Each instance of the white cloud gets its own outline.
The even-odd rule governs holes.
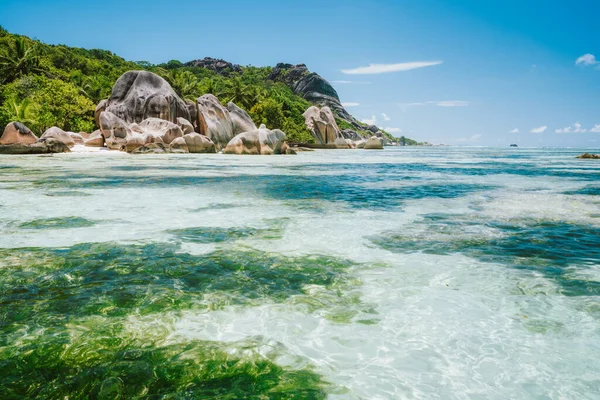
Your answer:
[[[535,128],[530,131],[532,133],[542,133],[546,131],[548,127],[546,126],[540,126],[542,127]]]
[[[582,133],[587,132],[587,129],[582,128],[582,126],[578,121],[571,126],[555,130],[556,133]]]
[[[360,105],[360,103],[354,102],[346,102],[342,103],[342,106],[345,107],[356,107]]]
[[[341,70],[342,73],[347,74],[353,75],[366,74],[378,74],[396,72],[406,71],[414,69],[437,65],[442,64],[444,61],[419,61],[415,62],[411,62],[392,64],[371,64],[366,67],[361,67],[350,69],[345,69]]]
[[[464,107],[469,105],[469,102],[465,101],[458,100],[455,100],[451,101],[441,101],[437,103],[438,106],[443,107]]]
[[[590,129],[590,132],[596,133],[600,133],[600,124],[596,124],[593,128]]]
[[[336,81],[331,81],[332,83],[337,84],[370,84],[373,82],[363,81],[358,81],[340,80],[334,80]]]
[[[373,114],[372,118],[368,119],[364,119],[360,121],[368,125],[375,125],[377,121],[376,115],[375,117]]]
[[[393,127],[388,127],[384,128],[384,130],[389,133],[402,133],[403,131],[402,129]]]
[[[392,119],[388,117],[386,113],[383,113],[381,114],[384,120],[386,121],[390,121]]]
[[[598,64],[599,62],[595,57],[594,55],[588,53],[588,54],[583,55],[576,60],[575,64],[577,65],[586,66],[590,66]]]
[[[508,132],[511,133],[518,133],[521,131],[517,128],[514,129]]]

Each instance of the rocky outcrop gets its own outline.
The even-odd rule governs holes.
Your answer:
[[[76,133],[72,132],[67,132],[57,127],[52,127],[45,131],[41,138],[42,139],[52,138],[60,141],[69,147],[73,147],[76,144],[84,144],[84,140],[82,136]]]
[[[171,142],[169,146],[170,151],[176,153],[189,153],[189,150],[186,142],[184,138],[182,137],[178,137]]]
[[[247,112],[239,107],[233,102],[229,102],[227,106],[233,125],[233,131],[234,135],[245,132],[246,132],[258,129]]]
[[[104,147],[104,138],[101,131],[97,130],[92,133],[87,139],[84,139],[84,145],[90,147]]]
[[[6,126],[0,139],[0,145],[15,145],[13,144],[29,145],[37,142],[38,140],[37,136],[26,126],[19,122],[11,122]]]
[[[106,145],[109,149],[122,150],[130,152],[139,147],[152,143],[163,143],[167,145],[171,143],[174,139],[184,137],[183,132],[179,126],[169,121],[157,118],[149,118],[137,124],[129,124],[107,110],[100,115],[100,129]]]
[[[380,150],[383,149],[383,139],[375,136],[373,136],[367,140],[364,146],[364,149],[376,149]]]
[[[316,73],[311,73],[308,69],[305,64],[301,64],[295,65],[283,63],[278,63],[268,78],[272,80],[282,82],[289,86],[296,94],[304,98],[308,101],[320,107],[327,106],[340,118],[353,125],[356,129],[360,129],[360,125],[358,121],[346,111],[340,101],[338,93],[328,81]]]
[[[45,139],[41,139],[35,143],[29,144],[17,143],[5,145],[0,145],[0,154],[19,155],[42,154],[49,154],[69,152],[70,151],[67,145],[60,141],[52,138]]]
[[[194,131],[194,127],[187,119],[183,118],[179,117],[181,118],[177,118],[177,124],[181,129],[182,130],[184,135],[186,134],[193,133]]]
[[[105,112],[110,112],[126,123],[139,123],[149,118],[158,118],[175,123],[179,117],[190,120],[190,113],[187,105],[175,92],[166,80],[156,74],[146,71],[129,71],[122,75],[113,86],[111,97],[107,100],[99,103],[96,109],[97,121],[100,126],[100,116]]]
[[[185,66],[198,67],[208,69],[215,72],[220,75],[224,76],[228,76],[232,73],[241,73],[242,69],[239,65],[233,64],[221,59],[216,59],[208,57],[202,59],[194,60],[186,63]]]
[[[272,130],[267,129],[265,125],[261,125],[260,128],[247,132],[241,133],[234,137],[227,145],[223,152],[227,154],[269,155],[273,154],[284,154],[289,147],[285,145],[286,135],[278,129]]]
[[[307,127],[314,137],[317,144],[326,147],[330,147],[335,146],[337,139],[344,139],[336,122],[333,114],[329,107],[324,107],[320,109],[316,106],[312,106],[304,113],[305,121]]]
[[[583,153],[575,158],[582,159],[600,159],[600,154]]]
[[[218,99],[213,94],[205,94],[197,99],[198,123],[198,129],[199,133],[208,137],[215,145],[219,149],[224,148],[234,136],[233,123],[229,111],[221,105]]]
[[[353,141],[358,141],[363,139],[356,131],[349,129],[345,129],[341,131],[341,136],[345,138],[345,139],[349,139]]]
[[[207,137],[203,135],[196,133],[192,133],[182,136],[187,146],[190,153],[215,153],[216,151],[215,144]]]

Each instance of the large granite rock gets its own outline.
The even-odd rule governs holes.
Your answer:
[[[256,126],[247,112],[239,107],[233,102],[229,102],[227,106],[233,125],[233,131],[234,135],[238,135],[240,133],[256,130],[257,128]]]
[[[197,99],[198,121],[198,129],[199,133],[206,136],[213,141],[218,150],[225,147],[234,136],[233,123],[229,111],[221,105],[218,99],[213,94],[205,94]]]
[[[363,139],[356,131],[349,129],[345,129],[341,131],[341,136],[345,138],[345,139],[349,139],[353,141],[358,141]]]
[[[23,124],[19,122],[11,122],[6,126],[0,139],[0,145],[12,145],[14,144],[29,145],[37,142],[38,138],[33,133],[30,129]]]
[[[45,131],[41,138],[42,139],[52,138],[60,141],[69,147],[73,147],[76,144],[83,144],[83,138],[79,135],[75,133],[71,132],[67,132],[57,127],[52,127]]]
[[[17,143],[5,145],[0,145],[0,154],[18,155],[41,154],[48,154],[70,152],[69,147],[62,142],[53,138],[45,138],[31,144],[27,144]]]
[[[183,132],[184,136],[186,134],[192,133],[195,131],[194,127],[187,119],[183,118],[179,117],[181,118],[177,118],[177,123]]]
[[[584,153],[580,155],[575,158],[582,159],[600,159],[600,154]]]
[[[336,140],[341,138],[344,139],[336,122],[333,114],[329,107],[324,107],[320,109],[315,106],[311,106],[304,114],[306,126],[315,138],[317,144],[322,146],[329,147],[335,146]]]
[[[215,153],[216,151],[215,144],[207,137],[203,135],[196,133],[192,133],[182,136],[187,146],[190,153]]]
[[[139,123],[149,118],[160,118],[175,123],[179,117],[191,120],[190,113],[187,105],[175,92],[166,80],[156,74],[146,71],[129,71],[122,75],[113,86],[111,97],[107,100],[99,103],[96,112],[99,126],[102,112],[110,112],[126,123]]]
[[[107,110],[100,115],[100,129],[106,145],[109,149],[118,150],[124,150],[130,152],[139,147],[152,143],[163,143],[167,145],[171,143],[174,139],[183,137],[183,132],[179,126],[169,121],[157,118],[149,118],[137,124],[135,123],[129,124]]]
[[[207,57],[205,58],[191,61],[185,64],[186,66],[199,67],[211,70],[222,76],[228,76],[232,73],[241,73],[242,69],[239,65],[233,64],[221,59],[216,59]]]
[[[376,149],[380,150],[383,149],[383,145],[384,143],[383,139],[375,136],[374,136],[370,138],[369,138],[365,144],[363,149]]]
[[[92,133],[87,139],[84,139],[84,145],[90,147],[104,147],[104,136],[103,136],[101,131],[97,130]]]
[[[241,133],[234,137],[228,144],[223,152],[227,154],[269,155],[273,154],[285,154],[288,148],[285,144],[286,136],[283,132],[277,129],[273,130],[267,129],[265,125],[261,125],[260,128],[247,132]]]

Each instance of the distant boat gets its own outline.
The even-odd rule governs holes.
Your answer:
[[[516,144],[510,144],[510,147],[518,147],[518,145]]]

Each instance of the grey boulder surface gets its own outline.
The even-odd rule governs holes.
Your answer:
[[[240,133],[231,140],[223,151],[226,154],[268,155],[275,154],[286,154],[288,147],[285,143],[286,137],[285,133],[278,129],[272,130],[267,129],[265,125],[261,125],[259,128],[251,131]]]
[[[184,135],[186,134],[193,133],[194,131],[194,126],[187,119],[180,117],[178,118],[177,119],[177,124],[181,129],[182,130]]]
[[[233,132],[235,136],[241,133],[258,129],[247,112],[239,107],[233,102],[229,102],[227,106],[233,125]]]
[[[0,139],[0,145],[11,145],[16,144],[29,145],[37,142],[38,140],[37,136],[26,126],[19,122],[11,122],[6,126]]]
[[[60,141],[69,147],[73,147],[76,144],[83,144],[83,138],[78,134],[71,132],[67,132],[57,127],[51,127],[45,131],[41,138],[42,139],[52,138]]]
[[[99,103],[96,109],[97,122],[100,126],[100,115],[106,111],[115,115],[126,123],[139,123],[149,118],[160,118],[175,123],[179,117],[191,120],[188,106],[175,92],[167,81],[161,77],[151,72],[134,70],[124,73],[113,86],[110,98]]]
[[[189,134],[184,135],[183,138],[187,146],[190,153],[215,153],[216,151],[215,144],[207,137],[194,132]]]
[[[383,146],[384,142],[382,138],[375,136],[373,136],[367,140],[364,146],[364,149],[374,149],[379,150],[383,149]]]
[[[320,109],[315,106],[311,106],[303,114],[307,128],[312,134],[315,139],[317,145],[325,147],[335,147],[340,143],[337,139],[344,139],[334,117],[333,113],[329,107],[324,107]]]
[[[20,155],[39,154],[49,154],[70,152],[69,147],[62,142],[53,138],[49,138],[45,139],[41,139],[34,143],[30,144],[23,144],[21,143],[5,145],[0,145],[0,154]]]
[[[208,137],[215,145],[219,150],[225,147],[234,136],[233,123],[229,112],[226,108],[222,106],[218,99],[212,94],[205,94],[197,99],[198,125],[198,129],[199,133]]]
[[[194,60],[186,63],[185,65],[189,67],[199,67],[207,69],[215,72],[220,75],[224,76],[228,76],[232,73],[241,73],[242,69],[240,65],[234,64],[221,59],[217,59],[209,57],[202,59]]]

